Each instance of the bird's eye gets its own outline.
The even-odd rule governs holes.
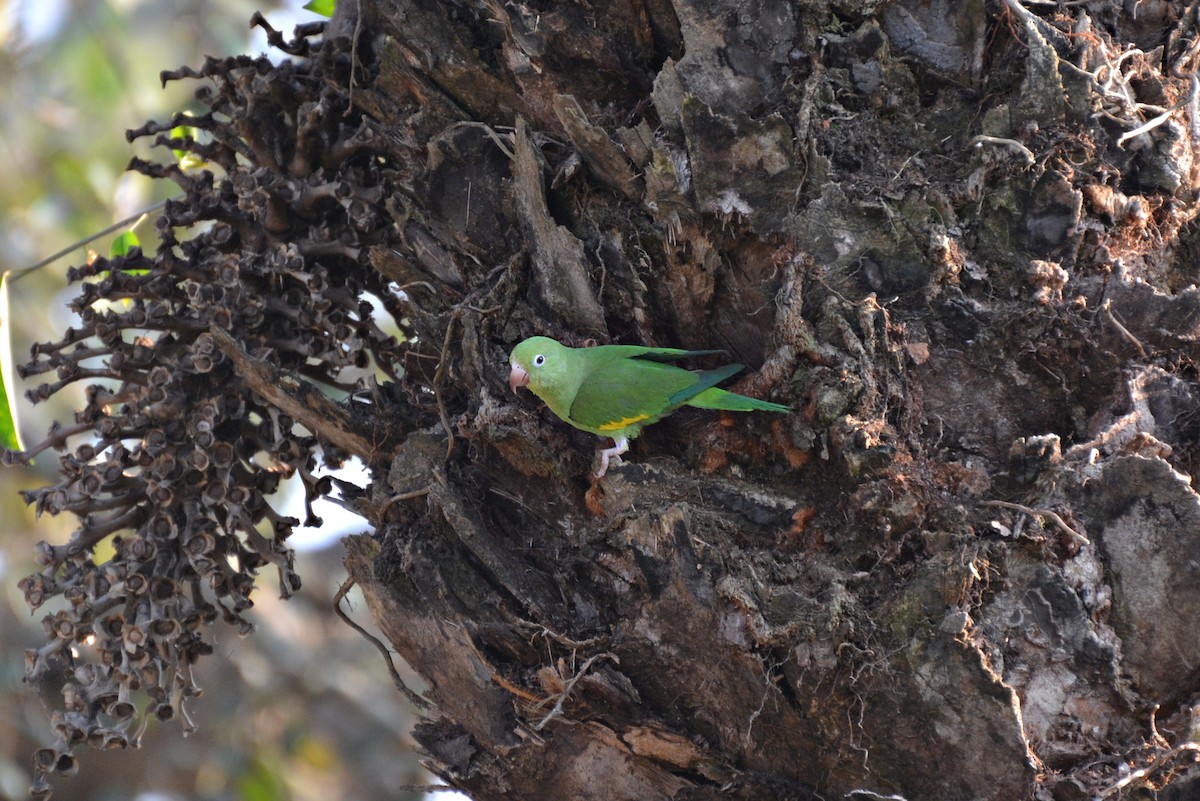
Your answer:
[[[537,354],[533,359],[532,363],[534,367],[539,367],[544,365],[546,361],[546,357],[542,354]]]

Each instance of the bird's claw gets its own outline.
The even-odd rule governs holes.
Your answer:
[[[594,474],[596,479],[602,478],[605,474],[610,464],[621,464],[623,461],[619,455],[609,453],[612,449],[605,449],[600,452],[600,457],[601,461],[599,470]]]
[[[629,447],[628,440],[626,437],[619,437],[615,439],[613,447],[604,449],[599,452],[600,460],[600,467],[598,471],[595,475],[596,480],[602,478],[605,474],[611,462],[619,464],[622,462],[621,455],[627,452]]]

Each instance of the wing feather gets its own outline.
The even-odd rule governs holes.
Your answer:
[[[643,353],[634,355],[634,358],[657,362],[667,362],[685,358],[713,355],[726,354],[724,350],[685,350],[665,348],[646,348]]]
[[[611,361],[590,371],[581,383],[570,408],[570,418],[573,423],[597,433],[616,431],[635,425],[639,426],[654,422],[673,407],[671,401],[678,393],[685,392],[696,382],[696,374],[678,367],[638,358],[619,358]]]
[[[718,368],[692,373],[695,379],[694,383],[676,393],[669,398],[669,405],[674,408],[684,404],[693,397],[743,369],[743,364],[731,364]]]

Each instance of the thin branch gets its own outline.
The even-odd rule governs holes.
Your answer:
[[[387,499],[379,508],[378,517],[380,521],[384,520],[387,512],[395,503],[423,496],[429,494],[431,488],[427,486],[423,488],[407,492],[394,495]]]
[[[1117,330],[1122,336],[1134,346],[1142,357],[1146,357],[1147,353],[1144,347],[1137,337],[1122,324],[1117,320],[1111,310],[1111,299],[1107,299],[1101,307],[1101,310],[1106,318]]]
[[[973,138],[970,143],[972,147],[978,148],[983,144],[989,144],[1004,147],[1020,154],[1027,165],[1032,165],[1036,162],[1036,158],[1030,149],[1020,142],[1010,138],[1006,138],[984,135],[980,135]]]
[[[100,238],[126,227],[151,213],[162,209],[168,201],[176,198],[169,198],[161,201],[102,230],[92,234],[45,258],[31,266],[12,270],[7,273],[11,276],[10,283],[14,282],[27,274],[42,268],[70,254],[77,249],[83,247]]]
[[[343,609],[341,604],[346,595],[356,582],[353,578],[348,578],[340,587],[334,598],[334,609],[337,615],[348,625],[370,642],[383,655],[385,662],[394,684],[397,688],[413,705],[422,710],[426,710],[431,707],[430,703],[406,685],[396,668],[389,649],[377,638],[372,635],[349,617]]]
[[[553,719],[561,713],[563,705],[576,684],[585,674],[594,662],[601,658],[609,658],[619,663],[618,659],[615,654],[605,652],[588,658],[576,673],[565,685],[562,691],[558,694],[558,698],[552,710],[533,728],[539,732]]]
[[[461,313],[460,309],[456,309],[450,316],[444,338],[439,361],[432,383],[441,422],[448,438],[446,460],[449,461],[453,453],[455,438],[449,420],[441,390],[441,384],[444,378],[447,367],[448,353],[451,342],[454,327]]]
[[[1150,764],[1144,768],[1133,771],[1108,788],[1095,795],[1095,799],[1105,799],[1118,793],[1131,784],[1144,779],[1162,767],[1171,759],[1186,751],[1191,751],[1194,759],[1200,752],[1200,744],[1192,741],[1187,741],[1161,754]]]
[[[484,123],[471,121],[463,121],[450,126],[449,132],[461,127],[476,127],[481,129],[487,134],[506,157],[511,160],[515,158],[514,154],[510,148],[502,141],[499,135],[494,128]],[[510,128],[505,128],[505,130],[513,130]]]
[[[412,784],[399,786],[393,789],[398,792],[428,793],[437,792],[461,792],[460,788],[449,785]]]
[[[1197,97],[1200,93],[1200,82],[1193,74],[1191,84],[1191,91],[1186,98],[1171,106],[1162,113],[1139,126],[1121,135],[1117,141],[1117,146],[1123,146],[1126,141],[1149,131],[1167,121],[1176,110],[1195,103]]]
[[[359,61],[357,48],[362,28],[363,13],[360,0],[356,0],[355,9],[356,21],[351,43],[351,69],[348,87],[347,107],[343,117],[349,117],[354,107],[353,94],[357,84],[356,73]]]
[[[594,647],[607,638],[599,637],[593,637],[586,640],[575,640],[553,631],[544,625],[518,618],[513,621],[515,625],[557,642],[566,647],[578,650]]]
[[[278,369],[265,361],[251,357],[223,330],[213,324],[209,329],[220,350],[231,359],[250,390],[306,428],[318,437],[349,453],[360,456],[364,462],[374,462],[378,449],[360,430],[346,409],[330,400],[312,385]]]
[[[980,505],[1002,508],[1020,512],[1035,517],[1044,517],[1050,520],[1061,530],[1081,545],[1091,544],[1089,539],[1075,530],[1062,519],[1056,512],[1046,509],[1037,509],[1011,502],[994,500],[990,501],[982,501]]]

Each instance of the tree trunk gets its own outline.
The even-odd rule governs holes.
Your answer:
[[[409,381],[435,387],[449,427],[413,426],[374,495],[396,494],[375,536],[351,540],[347,564],[394,649],[429,682],[432,707],[416,734],[435,771],[476,798],[1080,798],[1118,785],[1175,786],[1192,758],[1190,710],[1197,694],[1200,507],[1188,474],[1197,457],[1197,295],[1190,243],[1196,196],[1194,89],[1196,18],[1165,3],[1129,16],[1108,7],[1040,18],[1015,3],[717,3],[651,0],[534,8],[487,3],[469,7],[393,1],[362,5],[380,70],[354,98],[395,136],[388,153],[408,179],[395,245],[375,262],[406,288],[426,362],[410,362]],[[751,369],[737,390],[792,403],[790,419],[679,414],[639,438],[628,463],[588,488],[594,438],[567,428],[531,399],[506,393],[507,348],[534,332],[560,338],[725,349]],[[1162,124],[1120,140],[1162,111]]]
[[[477,799],[1084,798],[1149,788],[1177,798],[1193,792],[1193,710],[1200,680],[1199,498],[1190,485],[1200,439],[1200,292],[1196,288],[1197,18],[1172,3],[1072,4],[1038,17],[1018,3],[632,0],[547,4],[343,1],[327,35],[348,37],[323,80],[240,82],[250,112],[230,115],[252,147],[225,152],[231,175],[253,158],[282,171],[330,166],[275,147],[252,111],[347,77],[350,103],[369,117],[348,148],[379,183],[339,201],[358,228],[315,234],[269,267],[330,302],[342,272],[312,276],[311,262],[374,271],[353,286],[386,295],[408,338],[393,353],[404,376],[342,412],[296,383],[314,355],[266,368],[285,340],[223,335],[216,317],[202,345],[225,356],[253,400],[303,423],[336,452],[363,455],[378,479],[356,503],[378,528],[348,542],[347,566],[393,649],[428,682],[426,717],[415,733],[433,771]],[[508,350],[533,333],[581,346],[590,340],[724,350],[749,369],[733,390],[790,404],[791,416],[683,411],[647,430],[601,482],[590,481],[596,438],[567,427],[531,396],[507,392]],[[248,180],[235,214],[259,214],[264,238],[285,238],[306,192]],[[302,127],[328,109],[315,101],[270,118]],[[252,549],[287,575],[288,560],[244,531]],[[388,223],[347,246],[381,205]],[[256,230],[240,218],[235,234],[250,243]]]

